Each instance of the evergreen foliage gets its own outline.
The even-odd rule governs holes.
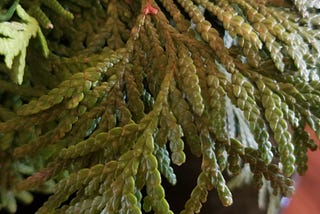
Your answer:
[[[36,213],[135,213],[150,212],[167,214],[172,212],[161,180],[166,179],[173,185],[180,180],[174,173],[172,164],[179,166],[188,161],[188,154],[202,158],[201,172],[182,213],[199,213],[209,191],[215,189],[223,205],[230,206],[233,200],[230,188],[249,178],[261,189],[261,195],[269,192],[270,211],[274,209],[282,196],[290,196],[293,191],[292,174],[296,171],[302,175],[307,169],[307,150],[316,150],[317,146],[310,138],[304,127],[309,126],[320,138],[320,1],[286,0],[92,0],[3,0],[0,4],[0,209],[16,212],[16,198],[28,204],[33,200],[30,191],[53,193]],[[187,146],[192,154],[185,153]],[[32,38],[37,35],[41,41]]]

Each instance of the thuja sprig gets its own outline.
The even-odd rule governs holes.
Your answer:
[[[196,30],[201,36],[203,40],[209,44],[209,45],[215,52],[224,65],[226,66],[228,70],[232,72],[234,70],[234,66],[233,61],[228,53],[227,49],[224,46],[224,45],[223,41],[219,35],[219,33],[216,29],[211,27],[212,26],[210,22],[206,20],[204,16],[198,7],[191,1],[187,0],[188,1],[181,1],[183,0],[177,2],[183,7],[190,17],[193,22],[194,22],[196,26]]]
[[[249,82],[245,81],[244,77],[239,73],[235,73],[237,74],[233,74],[232,79],[234,85],[233,88],[233,93],[237,99],[237,106],[243,111],[244,115],[250,123],[250,127],[253,131],[256,140],[259,146],[259,150],[262,152],[262,156],[266,163],[270,163],[273,157],[273,153],[271,151],[271,144],[269,140],[269,135],[267,131],[266,132],[266,127],[265,123],[261,117],[259,117],[260,111],[256,103],[255,98],[252,92],[250,93],[252,86]],[[247,85],[247,87],[243,87],[242,85]]]
[[[225,142],[227,141],[226,124],[227,123],[226,118],[226,113],[224,110],[226,107],[226,92],[222,86],[221,85],[220,81],[221,81],[215,74],[208,71],[209,73],[206,79],[206,85],[207,83],[209,93],[208,94],[208,100],[209,104],[208,106],[209,110],[208,116],[210,117],[210,121],[212,121],[212,126],[210,127],[215,135],[219,141]]]
[[[177,181],[176,175],[174,173],[173,169],[170,165],[171,161],[168,150],[163,146],[164,147],[159,147],[156,143],[155,146],[155,155],[157,159],[158,163],[158,167],[160,172],[168,181],[170,183],[173,185],[175,185]]]
[[[216,16],[217,16],[224,26],[226,30],[228,30],[232,35],[237,34],[244,38],[246,40],[253,46],[258,49],[262,49],[262,43],[257,34],[254,33],[254,30],[252,26],[248,24],[245,20],[245,17],[240,16],[240,14],[238,15],[236,11],[230,12],[230,8],[225,8],[216,6],[213,2],[209,2],[208,0],[197,0],[197,3],[204,6],[207,10],[211,12]]]
[[[225,180],[219,168],[216,157],[214,152],[215,148],[214,147],[214,143],[210,137],[208,131],[203,131],[201,138],[201,147],[203,156],[202,163],[201,167],[202,171],[198,177],[196,186],[193,190],[190,196],[190,199],[186,202],[184,210],[180,213],[196,213],[200,211],[203,203],[207,200],[208,191],[212,189],[213,187],[217,189],[218,195],[224,206],[228,206],[233,203],[232,196],[230,191],[226,185]]]
[[[42,27],[50,29],[52,29],[54,26],[50,20],[41,7],[45,6],[51,9],[58,14],[68,19],[72,19],[74,18],[73,14],[68,11],[56,0],[42,0],[40,1],[39,1],[35,4],[31,5],[29,9],[30,14],[36,18],[38,20]]]
[[[280,111],[281,105],[281,99],[269,89],[260,81],[256,83],[258,84],[259,89],[262,93],[262,104],[265,109],[265,114],[266,118],[269,123],[269,125],[274,133],[274,137],[276,142],[280,144],[278,146],[281,159],[284,169],[284,175],[290,176],[294,171],[294,165],[295,159],[293,153],[294,148],[291,142],[291,136],[288,130],[287,123],[283,118],[283,114],[281,110]]]
[[[14,86],[6,75],[10,69],[6,68],[4,62],[0,61],[0,91],[0,139],[1,173],[6,174],[1,180],[1,191],[9,197],[6,201],[0,195],[0,203],[12,211],[16,195],[27,194],[26,190],[44,191],[43,186],[57,184],[49,190],[53,193],[37,213],[69,213],[139,213],[153,211],[157,213],[172,213],[170,206],[175,205],[166,199],[166,190],[162,184],[162,179],[166,179],[173,185],[180,181],[173,171],[172,163],[179,166],[189,161],[189,151],[202,159],[201,172],[182,213],[198,213],[210,190],[216,191],[223,205],[230,206],[233,200],[227,183],[229,179],[249,170],[257,187],[261,187],[267,182],[277,196],[273,198],[273,202],[283,196],[289,196],[293,191],[293,184],[290,176],[296,170],[302,175],[307,169],[307,150],[315,150],[317,146],[304,129],[307,124],[320,136],[319,95],[319,28],[316,0],[304,5],[301,1],[285,2],[229,0],[225,1],[189,0],[141,0],[68,1],[46,0],[33,1],[21,0],[16,12],[23,8],[41,24],[51,52],[46,60],[37,52],[38,44],[30,40],[22,86]],[[8,21],[14,20],[20,15],[15,13]],[[304,14],[302,18],[293,5]],[[232,40],[228,46],[227,39]]]
[[[161,44],[160,37],[154,25],[155,24],[151,22],[149,17],[147,17],[145,21],[145,26],[146,34],[148,38],[143,39],[144,35],[142,33],[141,38],[141,45],[147,49],[144,50],[149,52],[150,54],[147,56],[149,59],[150,70],[145,71],[147,75],[147,77],[150,83],[154,83],[149,85],[149,89],[151,93],[155,93],[156,90],[159,90],[160,85],[163,78],[166,72],[166,65],[168,62],[168,58],[165,53],[164,50],[163,44]]]
[[[271,185],[275,194],[279,193],[279,191],[282,195],[289,196],[293,194],[294,188],[292,185],[293,181],[289,178],[286,177],[280,173],[280,169],[277,165],[273,164],[265,165],[262,160],[257,159],[253,158],[257,153],[253,150],[249,148],[245,149],[245,155],[242,156],[242,158],[245,163],[249,163],[251,170],[254,173],[253,178],[258,188],[262,186],[263,184],[262,178],[265,177],[266,179],[271,181]]]
[[[179,31],[184,32],[188,30],[190,26],[190,24],[188,20],[183,16],[181,12],[173,2],[172,0],[162,0],[160,1],[164,4],[163,5],[170,14],[175,22]]]
[[[189,54],[187,50],[184,46],[180,46],[179,48],[178,46],[179,51],[178,58],[179,56],[178,66],[179,72],[176,72],[177,76],[179,79],[179,83],[181,83],[181,87],[189,102],[192,107],[192,109],[196,114],[201,115],[204,109],[203,100],[201,93],[201,89],[199,85],[199,79],[197,75],[196,74],[196,68],[191,58],[191,57],[188,56]],[[188,87],[189,85],[190,83],[193,87]]]

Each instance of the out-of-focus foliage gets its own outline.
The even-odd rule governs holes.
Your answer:
[[[12,80],[17,83],[22,84],[25,66],[26,48],[28,47],[29,41],[34,36],[38,35],[42,43],[44,51],[44,55],[47,56],[48,54],[48,49],[37,21],[31,17],[24,11],[20,5],[12,5],[16,7],[16,11],[17,15],[21,20],[20,22],[14,21],[8,21],[0,22],[0,54],[5,56],[4,61],[9,71]],[[13,10],[12,8],[8,10]]]
[[[166,179],[173,185],[178,181],[171,164],[179,166],[185,163],[187,155],[195,155],[202,159],[201,172],[182,213],[199,213],[209,191],[214,189],[225,207],[231,205],[234,200],[230,188],[238,185],[247,180],[252,180],[261,190],[260,205],[269,196],[269,212],[275,209],[282,196],[290,196],[294,190],[291,175],[296,171],[302,175],[307,169],[307,150],[315,150],[317,147],[304,129],[308,124],[320,137],[320,17],[318,1],[250,0],[70,0],[22,0],[18,1],[4,0],[0,4],[0,209],[16,212],[16,198],[28,204],[33,200],[30,190],[53,193],[36,213],[139,213],[152,211],[166,214],[171,213],[170,202],[166,200],[162,179]],[[184,154],[187,147],[193,154]],[[41,40],[32,39],[37,33]]]

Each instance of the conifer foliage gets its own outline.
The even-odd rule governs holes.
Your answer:
[[[223,205],[228,206],[233,202],[230,186],[235,183],[241,183],[248,175],[257,186],[269,191],[270,208],[283,196],[290,196],[293,191],[292,174],[296,171],[302,175],[307,169],[307,150],[316,150],[317,146],[309,137],[304,127],[309,126],[320,138],[320,1],[284,0],[94,0],[5,0],[0,3],[0,208],[13,213],[17,210],[16,199],[29,204],[32,200],[32,191],[52,193],[48,200],[38,209],[37,213],[135,213],[150,212],[167,214],[172,212],[162,182],[166,179],[173,185],[180,180],[174,173],[173,165],[179,166],[188,161],[188,155],[194,155],[202,159],[201,170],[194,188],[181,213],[199,213],[209,191],[216,191]],[[184,153],[188,149],[192,154]]]

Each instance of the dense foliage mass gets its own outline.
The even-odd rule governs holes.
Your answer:
[[[304,129],[308,126],[320,136],[320,3],[316,0],[272,0],[40,0],[1,0],[0,8],[0,209],[16,212],[16,198],[30,204],[32,197],[31,191],[53,193],[36,213],[135,213],[150,212],[167,214],[172,212],[161,182],[166,179],[173,185],[178,181],[171,164],[181,166],[191,154],[202,158],[201,172],[182,213],[198,213],[210,190],[214,189],[225,206],[231,206],[233,199],[229,188],[250,178],[270,198],[262,197],[270,202],[269,210],[273,210],[282,196],[289,196],[293,191],[293,183],[290,177],[296,171],[302,175],[307,169],[307,150],[318,148]],[[185,156],[186,149],[192,152]]]

